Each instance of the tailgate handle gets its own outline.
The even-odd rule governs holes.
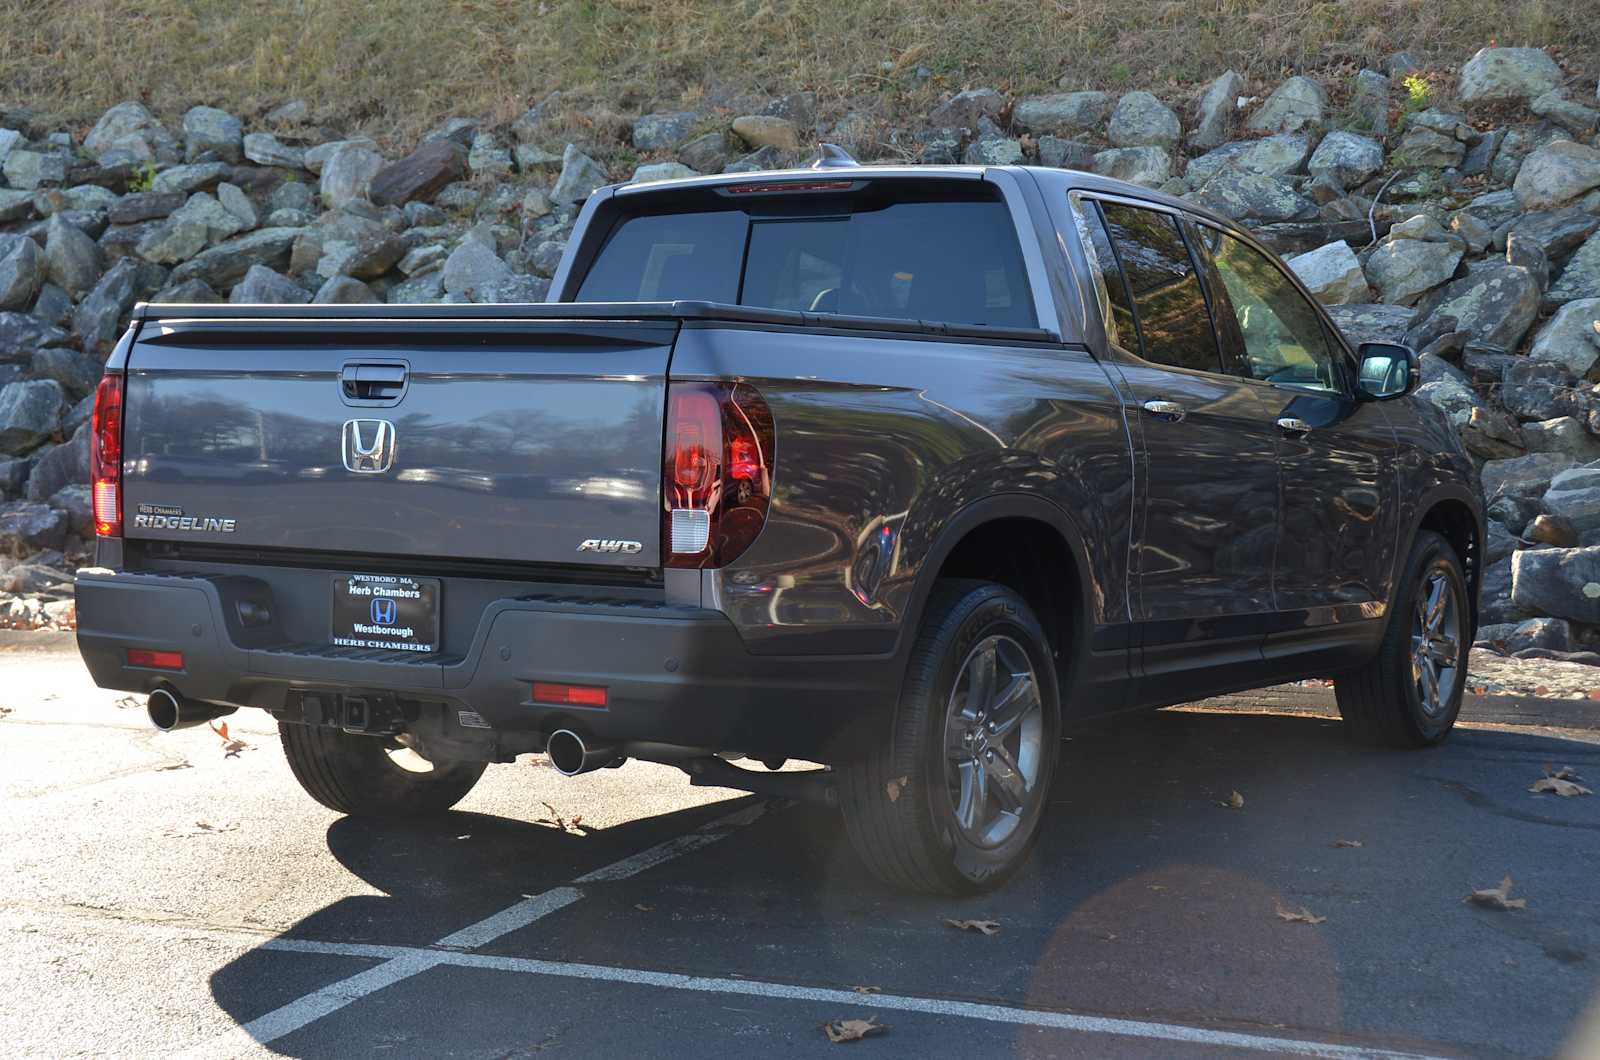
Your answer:
[[[341,371],[341,383],[344,396],[349,399],[367,401],[397,399],[404,393],[408,369],[403,364],[346,364]]]

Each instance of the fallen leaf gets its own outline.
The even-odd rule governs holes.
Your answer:
[[[1219,801],[1218,805],[1225,808],[1236,809],[1242,809],[1245,804],[1244,797],[1239,793],[1235,789],[1226,800]]]
[[[896,802],[909,783],[909,776],[905,775],[889,781],[886,785],[886,793],[890,802]]]
[[[141,707],[144,705],[137,697],[130,695],[124,695],[115,700],[113,705],[120,709],[128,709]]]
[[[4,717],[13,712],[13,708],[7,707],[0,707],[0,717]]]
[[[1589,699],[1600,701],[1600,688],[1593,688],[1588,691],[1587,695]]]
[[[155,767],[155,771],[173,771],[192,768],[191,763],[186,760],[182,761],[172,762]]]
[[[643,912],[649,912],[653,911],[655,907],[652,905],[641,903],[636,903],[635,906],[636,910]]]
[[[852,988],[854,992],[864,994],[872,994],[881,992],[881,988],[876,986],[856,986]]]
[[[831,1021],[823,1026],[825,1034],[830,1042],[837,1044],[859,1041],[869,1036],[883,1033],[889,1029],[887,1025],[881,1024],[874,1019],[863,1020],[851,1019]]]
[[[208,727],[222,739],[225,757],[237,757],[241,751],[250,747],[245,741],[230,737],[227,722],[222,722],[219,726],[208,722]]]
[[[1550,767],[1546,765],[1545,770],[1546,775],[1558,779],[1572,781],[1579,781],[1583,779],[1572,766],[1564,766],[1559,769],[1552,771]]]
[[[1542,684],[1535,687],[1534,692],[1535,696],[1544,696],[1548,694],[1550,690],[1548,686]]]
[[[456,838],[458,841],[470,839],[472,834],[468,834],[458,835]]]
[[[1286,922],[1303,923],[1314,925],[1324,923],[1328,918],[1313,914],[1303,906],[1298,910],[1289,910],[1278,904],[1275,911],[1277,916]]]
[[[1350,839],[1337,839],[1330,845],[1336,848],[1361,848],[1363,845],[1361,841]]]
[[[996,935],[1000,930],[999,922],[987,920],[968,920],[946,919],[945,921],[948,925],[961,930],[980,932],[986,936]]]
[[[1536,781],[1527,791],[1534,793],[1553,793],[1563,797],[1570,797],[1593,794],[1592,790],[1582,785],[1558,776],[1546,776]]]
[[[1465,897],[1462,901],[1501,911],[1526,908],[1527,903],[1526,899],[1512,899],[1508,897],[1513,885],[1512,878],[1507,874],[1498,887],[1475,890]]]

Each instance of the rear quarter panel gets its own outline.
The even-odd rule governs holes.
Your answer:
[[[937,559],[953,544],[943,533],[964,509],[988,498],[1021,495],[1047,502],[1077,532],[1092,618],[1096,624],[1127,622],[1126,573],[1134,471],[1120,402],[1104,370],[1086,351],[1058,345],[956,341],[836,331],[710,324],[683,328],[671,365],[671,379],[740,378],[758,387],[771,408],[776,424],[776,491],[766,526],[752,548],[730,567],[706,575],[701,594],[732,618],[752,652],[870,654],[894,651]]]

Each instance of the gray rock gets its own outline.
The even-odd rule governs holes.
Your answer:
[[[637,166],[628,183],[644,183],[693,177],[699,175],[689,167],[678,162],[658,162]]]
[[[1092,168],[1094,155],[1098,152],[1095,147],[1082,141],[1066,139],[1050,135],[1040,135],[1037,141],[1040,165],[1055,168],[1066,168],[1085,171]]]
[[[94,389],[103,374],[103,362],[97,358],[65,347],[48,347],[34,352],[31,365],[32,373],[36,378],[54,380],[60,384],[69,400],[79,400]]]
[[[1189,148],[1201,151],[1208,151],[1223,144],[1232,135],[1237,107],[1237,100],[1244,92],[1245,82],[1239,74],[1229,69],[1210,83],[1197,101],[1194,113],[1194,125],[1187,139]]]
[[[1341,331],[1354,347],[1366,342],[1402,342],[1406,333],[1418,319],[1419,314],[1413,308],[1387,304],[1352,304],[1329,307],[1327,311]]]
[[[77,484],[64,487],[49,497],[48,502],[53,509],[63,511],[69,519],[69,532],[87,540],[93,540],[95,524],[90,486],[84,484]],[[65,586],[70,587],[70,579],[61,574]]]
[[[484,296],[508,282],[513,275],[511,269],[498,256],[492,247],[477,239],[468,237],[448,256],[442,271],[443,288],[448,294],[461,296],[477,301],[490,299]]]
[[[1517,358],[1507,364],[1499,396],[1502,406],[1523,421],[1544,421],[1572,415],[1584,415],[1584,402],[1575,387],[1572,375],[1560,364]]]
[[[1534,100],[1530,107],[1533,113],[1560,127],[1576,137],[1587,137],[1593,134],[1600,123],[1600,111],[1567,99],[1561,89],[1555,89]]]
[[[312,302],[318,304],[352,304],[381,302],[382,300],[366,283],[349,276],[336,275],[326,280],[313,297]]]
[[[1402,238],[1387,240],[1373,251],[1366,264],[1366,275],[1378,290],[1381,301],[1398,304],[1412,305],[1423,295],[1451,279],[1462,256],[1462,249],[1449,243]]]
[[[231,175],[231,168],[227,163],[199,163],[176,166],[157,173],[152,182],[152,190],[160,192],[182,192],[189,193],[213,186]]]
[[[283,144],[273,134],[257,132],[244,136],[242,145],[243,153],[249,160],[263,166],[286,168],[296,170],[305,168],[305,153],[303,149]]]
[[[1566,140],[1558,140],[1534,150],[1523,163],[1513,183],[1513,189],[1519,201],[1526,210],[1539,210],[1561,205],[1600,185],[1600,150]]]
[[[1325,176],[1341,188],[1349,188],[1362,184],[1382,168],[1384,159],[1383,148],[1377,141],[1348,132],[1336,131],[1327,135],[1312,154],[1308,164],[1309,173],[1314,176]]]
[[[401,205],[413,201],[430,201],[447,185],[463,178],[467,167],[467,156],[460,146],[449,140],[438,140],[424,144],[409,155],[380,169],[371,179],[370,195],[373,202],[382,205]]]
[[[1326,94],[1319,84],[1309,78],[1297,75],[1288,79],[1274,90],[1251,118],[1247,127],[1254,131],[1267,133],[1296,132],[1321,125],[1325,118]]]
[[[734,161],[724,168],[724,173],[755,172],[779,169],[786,165],[783,153],[776,148],[768,146],[746,155]]]
[[[44,379],[13,382],[0,389],[0,455],[18,455],[28,452],[50,438],[59,427],[66,400],[62,387],[55,380]]]
[[[1512,600],[1513,565],[1514,555],[1485,567],[1480,592],[1480,621],[1485,624],[1504,623],[1519,623],[1528,617]]]
[[[112,265],[78,307],[73,318],[74,329],[81,336],[85,350],[105,352],[118,338],[120,321],[133,305],[138,294],[139,266],[133,259],[124,258]],[[92,378],[99,377],[98,361]]]
[[[1521,550],[1512,556],[1512,603],[1526,612],[1592,623],[1600,607],[1600,547],[1564,549],[1553,548]]]
[[[1193,198],[1202,205],[1236,220],[1272,222],[1311,218],[1316,212],[1316,204],[1298,192],[1287,181],[1248,172],[1229,170],[1219,174],[1205,183]]]
[[[1546,305],[1553,307],[1577,300],[1600,298],[1600,231],[1592,236],[1571,256],[1545,296]]]
[[[223,302],[221,296],[207,284],[197,279],[187,279],[164,288],[152,295],[151,301],[156,303],[193,304],[206,304]]]
[[[62,153],[15,149],[9,153],[0,169],[11,189],[32,190],[45,186],[60,185],[66,181],[71,158]]]
[[[361,279],[374,279],[383,275],[403,257],[406,251],[406,244],[401,238],[381,223],[351,212],[342,211],[329,216],[314,232],[321,250],[315,257],[315,270],[323,278],[346,275]]]
[[[405,225],[412,228],[420,226],[433,226],[446,224],[447,216],[444,212],[434,205],[420,202],[414,200],[405,206],[402,214]]]
[[[438,302],[444,293],[442,284],[443,270],[437,268],[394,285],[388,292],[388,300],[390,304],[425,304]]]
[[[338,152],[348,147],[358,147],[370,151],[377,151],[377,143],[369,137],[356,137],[348,139],[325,142],[309,148],[304,153],[304,167],[312,173],[320,175],[329,160]]]
[[[961,92],[934,109],[928,116],[928,125],[937,128],[958,128],[975,129],[980,118],[987,118],[992,121],[998,119],[1007,104],[1006,97],[992,88],[980,88]]]
[[[1038,135],[1048,134],[1070,137],[1096,131],[1106,120],[1111,108],[1111,99],[1106,93],[1095,91],[1078,91],[1025,98],[1017,102],[1013,112],[1013,122],[1020,130]]]
[[[32,193],[25,190],[0,189],[0,224],[30,219],[35,213]]]
[[[1169,152],[1162,148],[1153,146],[1126,148],[1114,148],[1096,153],[1092,160],[1092,168],[1094,173],[1151,187],[1158,187],[1172,176],[1172,160]]]
[[[1459,175],[1463,177],[1483,176],[1488,174],[1505,136],[1504,130],[1492,130],[1478,137],[1476,143],[1469,143],[1463,159],[1458,168]]]
[[[1574,466],[1575,462],[1570,456],[1560,453],[1533,453],[1526,456],[1485,462],[1480,474],[1486,503],[1492,504],[1500,499],[1537,504],[1549,489],[1556,475]],[[1522,523],[1507,523],[1514,532],[1521,529]]]
[[[1564,619],[1541,618],[1531,618],[1517,625],[1509,636],[1505,638],[1505,651],[1513,654],[1529,649],[1545,649],[1557,651],[1568,651],[1571,646],[1571,632],[1568,623]]]
[[[1360,263],[1348,244],[1342,241],[1334,241],[1312,251],[1289,258],[1286,263],[1301,279],[1311,293],[1323,304],[1338,304],[1370,301],[1371,295]]]
[[[971,165],[1018,165],[1023,161],[1023,152],[1020,142],[1006,137],[991,137],[976,140],[969,144],[963,156],[963,163]]]
[[[1521,430],[1513,419],[1500,411],[1481,407],[1472,409],[1467,423],[1460,427],[1461,438],[1469,452],[1486,460],[1511,458],[1524,455],[1527,447]]]
[[[0,310],[0,361],[4,361],[23,351],[30,351],[43,346],[64,344],[71,338],[66,331],[30,314]]]
[[[171,137],[149,111],[140,103],[129,101],[114,105],[104,113],[84,139],[84,149],[104,164],[158,160],[163,148],[171,153],[173,146]]]
[[[1521,433],[1529,450],[1535,452],[1549,452],[1565,454],[1580,462],[1600,461],[1600,439],[1588,434],[1583,425],[1575,416],[1565,416],[1545,421],[1529,422],[1522,427]]]
[[[218,243],[244,230],[246,226],[242,220],[224,207],[217,198],[206,192],[197,192],[188,199],[185,204],[171,215],[169,222],[179,224],[188,223],[204,226],[207,244]]]
[[[44,256],[32,240],[24,237],[0,234],[0,310],[25,310],[32,304],[44,282],[46,269]]]
[[[372,179],[384,168],[384,159],[375,151],[355,143],[347,143],[326,157],[320,171],[319,195],[322,205],[328,209],[337,209],[348,203],[367,199]]]
[[[1581,532],[1566,518],[1551,514],[1539,514],[1521,531],[1528,542],[1536,544],[1543,544],[1561,548],[1579,547],[1583,544]]]
[[[203,221],[167,218],[141,236],[135,245],[135,252],[146,261],[162,264],[172,265],[187,261],[202,251],[207,246],[208,232]]]
[[[242,125],[238,118],[222,110],[207,106],[196,106],[187,111],[182,120],[185,142],[185,162],[193,162],[209,154],[222,161],[237,164],[242,159]]]
[[[1419,357],[1421,381],[1416,391],[1416,397],[1438,407],[1460,429],[1483,411],[1482,402],[1463,373],[1437,355],[1424,354]]]
[[[1579,532],[1600,529],[1600,462],[1590,462],[1586,466],[1570,468],[1555,475],[1548,490],[1543,495],[1541,505],[1546,513],[1566,520]],[[1600,618],[1600,604],[1594,615]]]
[[[49,323],[58,326],[64,326],[69,323],[74,306],[71,295],[57,285],[50,283],[43,283],[31,310],[32,314]]]
[[[538,245],[531,256],[530,262],[534,271],[539,275],[546,277],[553,276],[566,250],[567,242],[558,240],[545,240]]]
[[[259,216],[255,203],[240,187],[232,183],[224,182],[218,185],[217,198],[221,206],[239,222],[241,231],[255,228],[259,223]]]
[[[451,117],[433,128],[423,136],[422,143],[429,143],[439,141],[446,141],[454,143],[464,149],[470,148],[481,127],[476,119],[461,117]]]
[[[1377,71],[1363,68],[1353,78],[1351,98],[1346,109],[1348,129],[1355,133],[1381,137],[1387,134],[1389,126],[1388,115],[1391,84],[1390,79]]]
[[[1600,227],[1600,217],[1580,209],[1570,207],[1525,214],[1512,220],[1499,235],[1497,246],[1514,238],[1535,243],[1549,259],[1560,258],[1578,247]]]
[[[302,304],[311,301],[312,294],[267,266],[256,264],[249,267],[241,281],[232,289],[228,301],[234,304]]]
[[[1512,219],[1523,212],[1514,192],[1508,188],[1480,194],[1469,201],[1465,208],[1474,217],[1491,226],[1498,226]]]
[[[530,144],[518,144],[513,150],[513,155],[517,168],[524,174],[541,178],[558,172],[562,161],[561,155],[552,153],[536,145]]]
[[[0,128],[0,164],[2,164],[11,151],[19,145],[25,143],[25,138],[22,133],[16,130],[7,128]]]
[[[1456,318],[1458,329],[1470,333],[1470,342],[1507,351],[1514,350],[1538,315],[1540,294],[1537,282],[1527,271],[1517,266],[1488,264],[1449,284],[1426,299],[1423,304],[1424,313],[1448,315]]]
[[[1256,140],[1231,142],[1189,162],[1185,177],[1190,187],[1197,188],[1221,173],[1231,170],[1273,177],[1281,177],[1305,172],[1315,144],[1311,136],[1295,133],[1269,136]]]
[[[1561,364],[1576,377],[1583,378],[1600,360],[1600,297],[1567,302],[1537,332],[1529,352],[1530,359]]]
[[[670,150],[682,144],[688,139],[699,119],[697,113],[690,111],[660,112],[645,115],[635,120],[632,129],[632,142],[635,148],[644,151]]]
[[[719,132],[711,132],[695,138],[683,144],[678,151],[678,160],[690,168],[701,173],[720,173],[728,161],[728,153],[725,136]]]
[[[75,295],[80,295],[92,289],[104,269],[104,257],[98,245],[86,234],[66,221],[63,215],[55,214],[48,222],[44,258],[47,279]]]
[[[196,278],[219,290],[231,287],[242,279],[252,265],[258,264],[273,268],[285,266],[294,242],[302,230],[298,228],[271,227],[239,236],[206,250],[174,269],[171,278],[174,283]]]
[[[1481,48],[1460,69],[1457,94],[1465,103],[1527,101],[1544,94],[1559,85],[1563,79],[1561,69],[1549,55],[1537,48]]]
[[[59,549],[64,546],[69,519],[66,513],[53,509],[47,504],[31,501],[19,501],[0,504],[0,552],[19,558],[29,555],[43,549]]]
[[[547,134],[550,121],[560,110],[560,94],[556,92],[551,94],[538,104],[530,108],[515,120],[510,127],[512,134],[519,143],[531,143],[542,138]]]
[[[188,197],[182,192],[143,192],[123,195],[108,207],[108,221],[113,224],[132,224],[147,220],[164,218],[182,206]]]
[[[561,172],[550,195],[551,200],[559,205],[580,204],[595,190],[608,184],[608,177],[603,167],[571,143],[564,148]]]
[[[483,302],[528,304],[544,302],[547,298],[549,289],[549,281],[541,277],[514,274],[493,288],[485,291],[474,301]]]
[[[793,122],[783,118],[766,115],[746,115],[735,118],[732,124],[732,131],[752,150],[771,147],[784,152],[798,152],[801,146],[799,130]]]
[[[1154,146],[1170,150],[1176,147],[1181,136],[1181,124],[1177,114],[1149,92],[1135,91],[1121,96],[1113,110],[1108,124],[1108,139],[1114,147],[1131,147]]]
[[[285,103],[267,113],[264,120],[269,124],[278,125],[297,125],[302,124],[310,120],[310,108],[306,101],[297,99]]]
[[[1460,166],[1465,156],[1466,150],[1465,145],[1451,137],[1422,126],[1413,126],[1407,129],[1394,153],[1395,163],[1406,167],[1441,168]]]
[[[441,267],[448,256],[448,251],[444,244],[433,243],[414,247],[407,252],[398,263],[397,267],[402,274],[408,276],[418,275]]]
[[[480,131],[474,138],[467,157],[467,167],[476,179],[501,179],[509,176],[513,169],[512,152],[502,144],[492,133]]]
[[[1493,564],[1508,556],[1518,548],[1519,540],[1503,524],[1490,518],[1487,522],[1487,531],[1484,548],[1484,563]]]
[[[1407,126],[1418,126],[1432,130],[1446,137],[1465,143],[1476,140],[1479,136],[1463,114],[1438,108],[1429,108],[1409,115],[1407,122]]]

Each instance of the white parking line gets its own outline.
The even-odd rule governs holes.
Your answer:
[[[271,939],[260,948],[378,958],[384,963],[331,984],[176,1055],[184,1060],[235,1056],[242,1050],[283,1037],[378,990],[443,963],[451,956],[472,956],[458,951],[479,947],[563,909],[582,898],[582,892],[568,885],[537,894],[437,941],[434,948],[359,945],[287,939]],[[577,883],[607,882],[626,878],[721,839],[761,817],[767,806],[760,802],[707,823],[694,832],[674,838],[578,878]]]
[[[824,1003],[859,1009],[896,1011],[1146,1040],[1341,1060],[1438,1060],[1428,1055],[1365,1046],[1235,1032],[1186,1025],[1020,1008],[1011,1006],[908,995],[874,994],[867,997],[852,991],[755,980],[697,976],[666,972],[473,953],[443,953],[417,948],[417,958],[432,958],[431,966],[452,966],[652,987],[662,989]],[[358,954],[368,948],[373,956],[389,955],[394,947],[326,944],[308,940],[279,939],[267,942],[261,948],[286,952]]]

